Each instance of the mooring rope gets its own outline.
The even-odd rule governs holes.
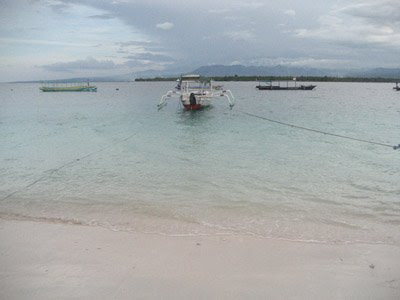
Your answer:
[[[289,127],[316,133],[351,140],[358,142],[370,144],[385,147],[389,147],[395,150],[400,149],[400,144],[396,145],[392,145],[373,141],[361,139],[318,130],[284,122],[272,119],[254,114],[248,112],[237,110],[239,112],[245,115],[267,121],[273,123]],[[87,154],[78,158],[72,160],[54,169],[48,170],[49,172],[41,177],[30,183],[22,188],[11,193],[0,199],[0,202],[4,201],[9,198],[16,194],[28,189],[38,183],[49,177],[53,174],[64,168],[77,162],[99,153],[104,151],[116,145],[126,141],[127,141],[137,134],[133,134],[131,135],[100,149]]]
[[[68,166],[83,160],[94,155],[104,151],[116,145],[124,142],[130,139],[136,135],[136,133],[133,134],[128,136],[109,145],[97,150],[84,155],[80,157],[67,162],[60,166],[54,169],[46,170],[47,174],[44,175],[34,181],[23,187],[11,193],[0,199],[0,202],[4,201],[9,198],[16,194],[28,189],[38,183],[49,177],[55,173]]]
[[[400,144],[398,145],[392,145],[373,141],[361,139],[356,138],[342,135],[323,131],[315,129],[305,127],[276,120],[268,118],[254,114],[239,110],[242,114],[267,121],[270,122],[278,124],[307,131],[335,137],[340,138],[351,140],[359,142],[366,143],[379,146],[388,147],[392,148],[394,150],[400,149]]]

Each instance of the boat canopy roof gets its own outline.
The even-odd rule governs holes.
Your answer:
[[[182,75],[179,80],[181,82],[195,82],[205,84],[211,84],[211,79],[202,77],[199,75],[192,74],[188,75]]]
[[[200,79],[200,75],[192,74],[188,74],[190,75],[183,75],[181,76],[181,80],[198,80]]]

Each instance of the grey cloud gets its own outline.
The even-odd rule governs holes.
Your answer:
[[[87,57],[89,58],[74,61],[66,62],[61,62],[45,65],[39,66],[42,68],[49,71],[56,72],[71,72],[79,70],[107,70],[114,69],[117,65],[113,61],[109,60],[97,60],[91,57]]]
[[[56,13],[58,14],[62,14],[65,13],[66,10],[67,12],[70,6],[68,2],[56,2],[52,3],[51,1],[51,3],[47,5]]]
[[[116,43],[117,45],[121,47],[138,46],[150,46],[154,44],[153,42],[147,41],[129,41],[125,42],[120,42]]]
[[[122,63],[115,63],[111,60],[96,60],[95,58],[89,57],[85,59],[72,61],[68,62],[59,62],[47,65],[43,65],[39,67],[52,72],[66,72],[73,73],[71,72],[94,70],[98,71],[102,71],[120,69],[127,69],[148,67],[155,68],[153,67],[159,68],[163,66],[167,62],[165,57],[155,55],[143,53],[143,55],[131,56],[126,57],[128,60]],[[148,58],[152,57],[152,60],[148,59]],[[158,62],[155,58],[159,58]]]
[[[149,64],[142,62],[144,61],[133,59],[131,59],[127,61],[123,64],[126,66],[130,68],[134,68],[143,67]]]
[[[397,17],[398,13],[393,14],[389,7],[395,3],[390,0],[384,0],[380,1],[372,0],[362,2],[353,0],[353,1],[342,2],[343,4],[340,9],[333,9],[327,14],[320,17],[320,27],[313,29],[301,29],[296,31],[296,35],[299,37],[325,39],[341,44],[353,45],[355,47],[362,45],[382,47],[382,46],[400,48],[400,30],[394,21],[398,19]],[[400,2],[391,9],[400,9]]]
[[[154,42],[150,41],[128,41],[126,42],[119,42],[115,44],[121,48],[134,47],[151,48],[160,47],[160,45]]]
[[[282,51],[277,43],[270,43],[278,40],[284,49],[290,47],[289,43],[293,44],[289,34],[282,34],[276,27],[281,18],[289,18],[281,15],[282,10],[292,9],[299,13],[298,21],[302,20],[307,22],[313,18],[304,18],[305,13],[309,14],[309,10],[304,8],[312,6],[318,12],[322,6],[310,0],[305,0],[300,4],[294,4],[288,0],[284,0],[279,3],[263,0],[265,1],[224,0],[216,2],[211,0],[197,1],[189,1],[183,6],[177,1],[150,1],[138,0],[134,2],[109,5],[109,1],[86,1],[92,5],[112,13],[118,12],[119,18],[136,29],[145,34],[152,40],[157,41],[166,49],[171,49],[175,53],[175,57],[180,57],[179,62],[190,64],[207,64],[211,59],[220,63],[228,63],[234,60],[246,58],[250,59],[255,55],[265,53],[279,55]],[[163,22],[170,19],[174,24],[173,30],[165,31],[157,29],[155,25]],[[266,14],[265,7],[269,7]],[[215,13],[209,13],[211,9]]]
[[[110,14],[102,14],[100,15],[93,15],[88,17],[88,18],[97,19],[101,19],[105,20],[114,19],[115,17],[114,15]]]
[[[349,5],[345,5],[337,11],[339,11],[354,17],[362,18],[375,23],[380,24],[391,24],[400,22],[400,2],[397,0],[369,0],[361,2],[359,1]]]
[[[175,60],[171,57],[161,54],[155,54],[148,52],[145,53],[139,53],[132,55],[127,56],[126,58],[130,59],[147,60],[155,62],[171,62]]]
[[[252,30],[236,30],[238,31],[233,31],[226,33],[227,38],[228,37],[234,41],[245,41],[243,42],[249,41],[253,41],[256,37],[256,36]]]
[[[75,3],[90,6],[115,16],[124,23],[153,43],[139,42],[134,41],[120,43],[118,51],[124,54],[132,54],[140,48],[140,52],[158,52],[167,53],[176,59],[174,66],[179,67],[183,65],[205,65],[210,63],[227,64],[236,61],[251,63],[255,57],[283,57],[289,60],[301,60],[305,57],[310,57],[310,62],[316,64],[320,61],[326,64],[339,61],[347,62],[351,58],[354,63],[363,66],[370,57],[367,51],[369,47],[388,47],[385,54],[375,60],[376,65],[382,63],[390,57],[392,58],[400,43],[398,19],[400,1],[396,0],[305,0],[301,1],[285,0],[278,1],[262,0],[249,1],[243,0],[220,0],[186,1],[184,6],[177,0],[144,0],[126,1],[104,0],[60,0],[66,3]],[[160,30],[154,25],[164,23],[167,19],[174,23],[173,30]],[[277,24],[287,24],[284,28]],[[342,49],[352,49],[349,53]],[[365,49],[359,45],[365,45]]]
[[[160,44],[152,41],[129,41],[125,42],[119,42],[115,44],[120,47],[117,51],[117,53],[127,54],[131,54],[139,49],[141,50],[139,51],[152,52],[164,52],[167,50],[165,46],[164,47]]]
[[[164,30],[171,30],[174,26],[174,24],[170,22],[163,22],[165,23],[160,23],[156,24],[156,28],[158,28]]]

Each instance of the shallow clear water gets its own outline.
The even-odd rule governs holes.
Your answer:
[[[174,86],[174,82],[144,83],[100,83],[97,93],[41,93],[36,84],[0,84],[0,217],[7,218],[104,226],[112,229],[167,234],[244,234],[304,241],[339,242],[400,243],[400,150],[349,141],[282,126],[244,115],[241,111],[307,127],[393,145],[400,143],[400,93],[393,91],[391,84],[353,83],[318,83],[315,91],[259,91],[254,88],[256,83],[226,83],[236,96],[237,104],[231,111],[223,98],[217,100],[212,108],[197,112],[183,112],[177,101],[171,101],[161,112],[155,108],[161,95]]]

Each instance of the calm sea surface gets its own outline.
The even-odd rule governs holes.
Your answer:
[[[327,242],[357,242],[400,244],[400,150],[365,144],[304,131],[271,123],[245,115],[242,111],[293,124],[393,145],[400,143],[400,93],[392,90],[393,84],[351,83],[318,83],[315,91],[257,91],[254,83],[226,83],[236,97],[237,104],[231,111],[224,98],[218,99],[212,108],[197,112],[184,112],[177,101],[172,101],[160,112],[156,107],[161,95],[175,86],[173,82],[157,83],[99,83],[97,93],[41,93],[37,84],[0,84],[0,218],[83,224],[121,230],[177,235],[224,234],[245,234],[282,239]]]

